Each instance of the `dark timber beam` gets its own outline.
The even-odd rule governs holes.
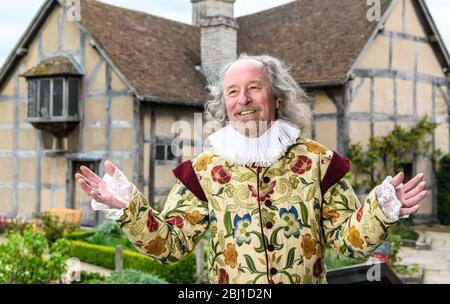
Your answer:
[[[421,82],[426,83],[432,83],[440,85],[447,85],[449,81],[445,78],[419,73],[415,74],[414,72],[403,71],[399,70],[379,69],[356,69],[352,72],[354,77],[364,77],[368,78],[372,77],[389,78],[397,78],[397,79]]]

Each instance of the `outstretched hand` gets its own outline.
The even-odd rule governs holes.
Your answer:
[[[425,190],[426,182],[422,180],[424,176],[422,172],[418,174],[404,185],[402,183],[405,175],[401,172],[391,179],[391,183],[396,189],[396,195],[402,206],[400,210],[400,216],[411,215],[417,212],[420,207],[420,203],[425,197],[427,192]]]
[[[80,167],[81,174],[79,173],[75,174],[75,177],[80,186],[87,194],[98,202],[105,204],[111,207],[120,209],[126,207],[124,203],[118,200],[108,191],[106,186],[106,182],[101,179],[98,175],[93,172],[88,168],[84,166]],[[104,164],[104,172],[109,175],[113,176],[116,169],[116,166],[111,162],[107,160]]]

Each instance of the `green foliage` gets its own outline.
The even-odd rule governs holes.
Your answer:
[[[390,243],[391,245],[391,251],[389,257],[389,258],[391,265],[392,265],[396,264],[399,260],[399,258],[397,256],[399,251],[402,244],[401,236],[397,234],[391,233],[389,233],[385,241]]]
[[[80,273],[80,282],[74,281],[70,284],[97,284],[102,283],[105,279],[105,277],[101,274],[99,273],[82,271]]]
[[[84,240],[89,237],[95,234],[95,230],[86,230],[82,231],[78,231],[65,234],[64,233],[64,238],[68,240]]]
[[[79,227],[77,226],[66,223],[60,220],[58,216],[48,214],[45,212],[40,214],[34,214],[35,218],[41,221],[40,228],[43,230],[44,234],[48,241],[52,243],[59,239],[63,237],[65,232],[71,232],[79,229]]]
[[[324,260],[326,266],[328,270],[354,265],[362,263],[363,261],[359,259],[348,258],[344,256],[339,255],[338,257],[331,249],[327,248],[325,251],[325,256]]]
[[[426,116],[407,132],[401,125],[396,125],[393,130],[384,137],[370,137],[367,151],[364,152],[361,143],[352,144],[349,148],[348,156],[357,174],[362,174],[364,178],[360,181],[354,176],[352,185],[356,190],[368,188],[372,188],[381,183],[386,176],[403,171],[406,164],[414,162],[417,157],[426,157],[435,162],[437,158],[441,154],[441,150],[430,151],[431,145],[429,138],[438,124],[428,121]]]
[[[166,265],[160,263],[149,257],[142,254],[125,249],[123,252],[123,268],[127,269],[131,268],[156,275],[166,280],[171,283],[191,283],[195,282],[196,266],[195,254],[192,253],[179,262]],[[100,266],[111,269],[114,269],[114,264],[115,248],[101,245],[97,245],[79,241],[71,241],[71,256],[79,258],[81,261]]]
[[[83,271],[80,274],[80,282],[75,282],[71,284],[168,284],[167,281],[153,274],[140,271],[133,269],[126,269],[121,273],[113,272],[108,276],[104,276],[98,273],[90,273]]]
[[[413,264],[411,265],[393,265],[392,267],[394,268],[395,272],[401,275],[413,275],[418,273],[419,271],[419,265],[417,264]]]
[[[411,229],[411,226],[409,222],[409,219],[400,219],[399,221],[394,227],[391,233],[399,235],[402,239],[412,240],[416,240],[419,238],[419,234],[415,231]]]
[[[123,232],[115,221],[110,220],[106,220],[97,227],[95,233],[89,237],[85,238],[85,241],[94,244],[108,246],[115,248],[117,245],[121,245],[124,249],[128,249],[134,251],[138,251],[133,244]]]
[[[16,233],[10,234],[6,243],[0,245],[0,283],[8,283],[6,284],[17,283],[25,284],[34,283],[47,283],[58,280],[62,274],[66,271],[66,266],[65,261],[68,256],[69,250],[69,244],[67,240],[61,239],[57,240],[50,248],[43,232],[33,232],[32,227],[29,226],[24,230],[23,235]],[[49,259],[43,256],[48,250],[50,254]]]
[[[104,280],[104,283],[109,284],[167,284],[167,281],[153,274],[140,271],[133,269],[125,269],[122,273],[118,273],[114,272]]]
[[[10,234],[16,233],[23,234],[24,231],[26,227],[30,225],[37,226],[38,223],[34,220],[4,216],[0,216],[0,234]]]
[[[446,225],[450,225],[450,164],[450,153],[441,158],[438,169],[436,173],[437,183],[437,189],[438,211],[438,215],[440,220],[442,224]]]

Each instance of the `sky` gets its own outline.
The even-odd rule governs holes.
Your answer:
[[[7,57],[14,47],[45,0],[16,0],[4,2],[0,11],[0,66],[2,66]],[[190,0],[102,0],[102,2],[141,11],[186,23],[191,23],[191,5]],[[450,14],[450,0],[426,0],[429,8],[448,49],[450,49],[450,22],[447,21]],[[235,16],[240,16],[249,14],[287,3],[293,0],[236,0],[235,7]]]

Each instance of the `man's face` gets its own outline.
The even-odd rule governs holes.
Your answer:
[[[246,123],[251,121],[260,122],[271,122],[275,120],[276,109],[279,103],[273,99],[270,85],[266,70],[263,64],[256,60],[245,59],[235,62],[228,70],[225,75],[224,82],[224,96],[226,104],[226,108],[228,117],[231,122],[241,122]]]

